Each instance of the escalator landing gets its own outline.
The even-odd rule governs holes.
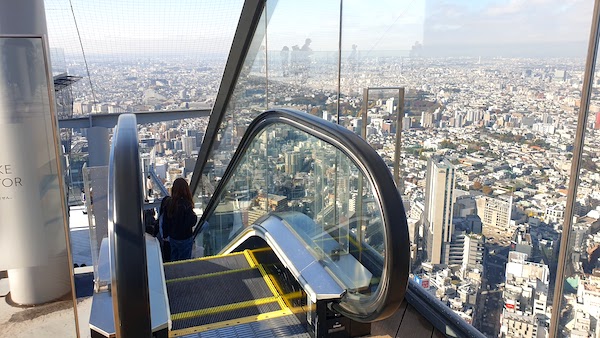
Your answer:
[[[258,263],[252,251],[246,250],[242,252],[220,256],[167,263],[164,266],[172,325],[169,337],[305,337],[309,337],[306,330],[285,302],[277,288],[262,265]]]
[[[295,315],[287,315],[287,316],[237,325],[199,333],[181,336],[185,338],[236,338],[257,337],[266,338],[271,337],[306,338],[311,337]]]

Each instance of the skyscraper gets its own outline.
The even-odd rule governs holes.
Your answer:
[[[453,226],[452,221],[455,180],[455,167],[444,157],[432,156],[428,161],[426,178],[425,209],[423,213],[423,222],[426,232],[425,237],[427,254],[426,260],[434,264],[444,264],[448,262],[451,237],[453,232]]]

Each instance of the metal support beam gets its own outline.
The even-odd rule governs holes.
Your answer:
[[[266,0],[249,0],[244,2],[237,28],[234,37],[219,90],[215,101],[202,145],[199,152],[190,186],[194,197],[201,179],[203,170],[212,150],[216,136],[219,130],[229,102],[234,92],[235,86],[241,72],[265,6]]]
[[[190,118],[210,117],[211,109],[197,109],[195,110],[177,110],[163,111],[141,112],[132,113],[135,114],[138,125],[143,124],[178,120]],[[59,120],[59,128],[79,128],[98,127],[113,128],[116,126],[118,119],[121,114],[94,114],[88,116]],[[90,118],[93,124],[90,125]]]

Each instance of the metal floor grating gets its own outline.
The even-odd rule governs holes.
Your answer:
[[[250,337],[265,338],[279,337],[296,338],[311,338],[304,327],[295,315],[287,315],[287,316],[271,319],[232,326],[204,332],[186,335],[180,337],[187,338],[246,338]]]
[[[277,301],[265,304],[241,308],[237,308],[227,311],[195,317],[183,319],[175,320],[172,321],[172,330],[179,330],[187,328],[202,326],[220,322],[229,321],[246,317],[273,312],[281,310],[281,307]]]
[[[168,280],[208,274],[240,269],[249,268],[250,266],[247,259],[243,253],[242,253],[220,257],[216,257],[208,259],[200,259],[181,262],[168,263],[164,264],[165,279]]]
[[[257,250],[257,252],[246,252],[204,259],[165,264],[164,268],[167,279],[166,283],[172,322],[170,337],[308,337],[306,330],[288,308],[262,266],[255,263],[272,260],[273,253],[269,250]]]
[[[261,273],[258,269],[250,269],[204,278],[167,283],[167,291],[169,298],[169,303],[171,314],[173,314],[204,309],[274,296],[273,292],[269,288],[264,279]]]

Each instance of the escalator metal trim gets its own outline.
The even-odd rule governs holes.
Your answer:
[[[204,332],[212,330],[220,329],[225,327],[238,325],[261,321],[271,319],[282,317],[295,314],[288,308],[286,308],[281,310],[264,313],[252,316],[244,317],[239,318],[230,320],[213,323],[206,325],[187,328],[178,330],[174,330],[169,332],[169,337],[178,337],[191,334]]]
[[[245,271],[256,269],[258,268],[256,267],[248,267],[250,268],[245,268],[239,269],[222,271],[200,275],[185,277],[177,278],[166,280],[166,284],[170,283],[186,281],[200,279],[213,277],[217,276],[230,274]]]

